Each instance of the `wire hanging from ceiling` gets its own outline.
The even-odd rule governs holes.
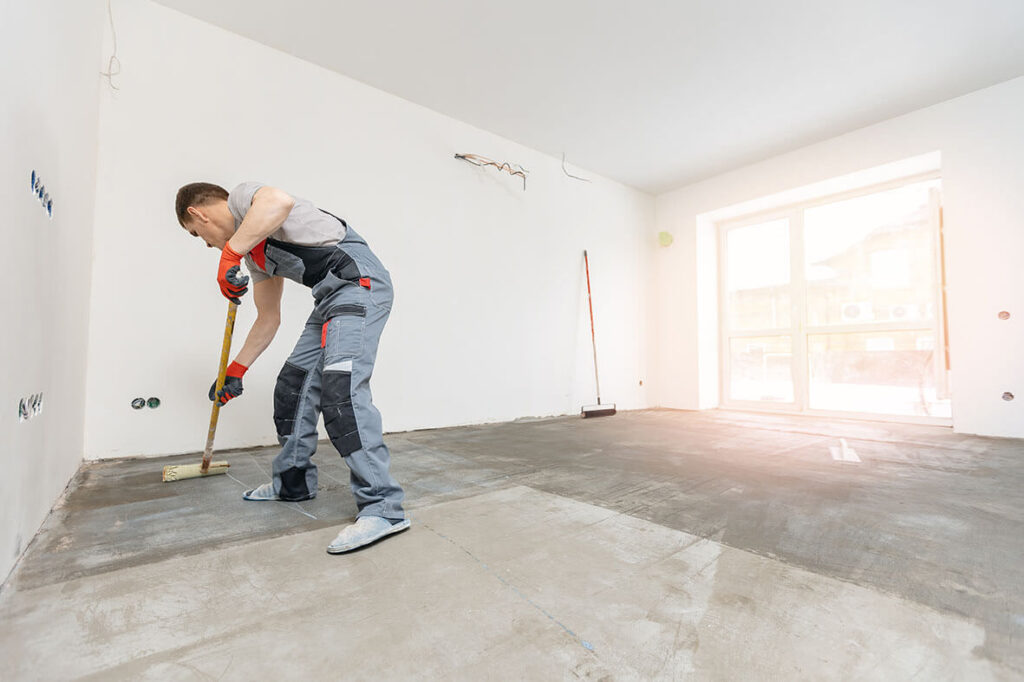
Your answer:
[[[500,171],[504,171],[513,176],[521,177],[523,181],[523,188],[525,192],[527,175],[530,172],[517,164],[511,164],[505,161],[499,162],[493,160],[476,154],[462,154],[456,153],[454,158],[466,161],[477,166],[492,166],[496,168]]]
[[[569,173],[566,167],[566,155],[564,151],[562,154],[562,169],[565,174],[569,177],[577,180],[589,183],[591,182],[591,179],[585,178]]]
[[[108,62],[107,72],[100,72],[100,75],[106,77],[111,88],[116,91],[120,89],[114,84],[114,77],[120,74],[121,70],[121,64],[117,56],[118,47],[117,46],[117,36],[112,13],[111,0],[107,0],[108,17],[112,34],[113,50]]]

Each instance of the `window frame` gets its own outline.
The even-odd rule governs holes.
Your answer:
[[[728,409],[851,419],[951,426],[952,418],[946,417],[812,409],[809,402],[808,337],[815,334],[875,331],[934,331],[936,340],[935,353],[936,373],[945,392],[949,392],[949,370],[946,351],[948,345],[946,317],[941,189],[931,192],[929,212],[932,217],[936,280],[933,286],[934,319],[928,323],[912,321],[841,325],[809,325],[807,320],[806,287],[804,272],[803,216],[806,209],[887,191],[922,182],[942,179],[941,171],[937,169],[792,203],[715,222],[718,263],[719,407]],[[787,328],[736,330],[729,329],[727,298],[728,257],[727,238],[731,230],[781,219],[789,221],[791,326]],[[792,342],[791,372],[794,400],[790,403],[741,400],[731,398],[731,339],[790,335]]]

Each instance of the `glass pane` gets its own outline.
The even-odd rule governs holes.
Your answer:
[[[941,186],[938,179],[809,209],[804,212],[804,241],[808,318],[809,325],[851,324],[892,321],[929,321],[934,319],[937,281],[934,226],[930,223],[929,192]]]
[[[944,417],[951,417],[950,399],[937,379],[941,375],[936,362],[936,353],[942,353],[935,345],[935,331],[912,331],[829,334],[808,335],[809,363],[809,399],[811,409],[837,410],[874,413]]]
[[[784,402],[793,403],[794,397],[792,370],[792,342],[790,336],[773,336],[769,337],[735,338],[730,339],[730,398],[734,400]]]
[[[734,330],[744,330],[789,328],[791,324],[789,220],[782,219],[728,230],[726,237],[726,256],[727,264],[726,283],[728,326]]]

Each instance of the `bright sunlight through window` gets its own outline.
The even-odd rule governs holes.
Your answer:
[[[939,245],[940,178],[931,178],[872,192],[820,201],[721,225],[723,377],[724,404],[829,413],[836,412],[950,418],[950,405],[941,313]]]

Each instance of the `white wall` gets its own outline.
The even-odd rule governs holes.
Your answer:
[[[140,0],[116,0],[114,7],[123,72],[118,93],[102,92],[99,159],[85,451],[89,458],[196,451],[204,445],[210,403],[204,397],[216,370],[225,306],[214,281],[218,254],[180,230],[173,214],[173,197],[179,185],[200,179],[229,186],[249,178],[281,187],[346,218],[367,240],[393,274],[397,301],[382,341],[373,390],[389,431],[576,412],[594,397],[581,251],[591,249],[604,397],[626,408],[646,407],[645,348],[653,197],[596,176],[589,185],[564,176],[560,161],[163,7]],[[311,307],[308,290],[288,283],[279,338],[245,377],[246,394],[223,410],[216,440],[219,448],[276,442],[271,418],[273,381]],[[518,179],[453,159],[455,152],[473,152],[521,164],[531,171],[526,192]],[[160,409],[130,410],[132,397],[161,397]],[[240,310],[237,344],[253,318],[251,299]]]
[[[99,72],[101,68],[102,2],[37,1],[3,3],[0,25],[0,93],[0,118],[4,123],[0,136],[4,160],[0,167],[0,201],[4,215],[4,294],[0,300],[2,381],[0,385],[0,451],[4,469],[0,481],[0,581],[8,572],[81,462],[84,405],[87,322],[96,161]],[[51,222],[29,191],[31,170],[38,170],[55,203],[55,217]],[[20,398],[40,392],[44,393],[43,413],[20,424],[16,413]]]
[[[698,225],[700,215],[726,207],[865,169],[936,151],[941,152],[942,166],[953,392],[954,428],[959,432],[1024,438],[1024,249],[1024,124],[1024,78],[1020,78],[661,195],[656,200],[656,228],[674,233],[676,242],[656,255],[657,329],[650,342],[657,372],[651,398],[655,404],[685,409],[705,408],[718,402],[709,372],[714,373],[715,343],[704,334],[715,322],[713,310],[708,310],[708,300],[714,300],[714,278],[706,275],[716,255]],[[996,314],[1003,309],[1013,313],[1010,321],[1000,321]],[[1016,400],[1007,403],[1000,398],[1005,390],[1016,394]]]

